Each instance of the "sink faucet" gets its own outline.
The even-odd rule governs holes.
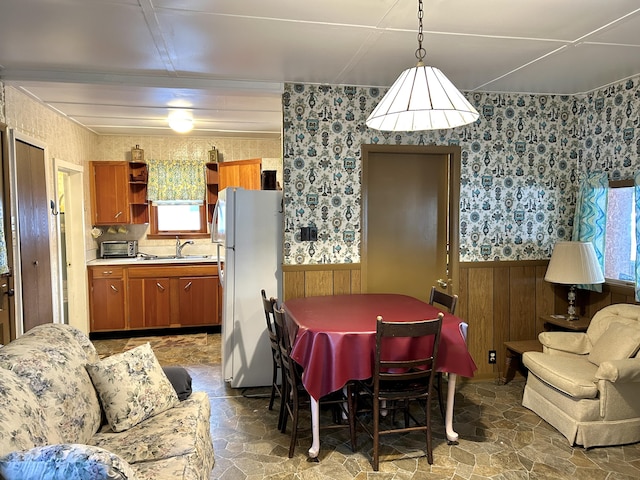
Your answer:
[[[179,236],[176,236],[176,258],[181,258],[183,257],[182,253],[182,249],[187,245],[192,245],[195,243],[191,240],[185,241],[185,242],[181,244],[180,241]]]

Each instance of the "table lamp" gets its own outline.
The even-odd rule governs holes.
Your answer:
[[[568,320],[577,320],[575,304],[575,289],[577,284],[592,284],[604,282],[604,277],[596,256],[595,250],[591,242],[562,241],[555,244],[544,279],[551,283],[570,285],[568,296]]]

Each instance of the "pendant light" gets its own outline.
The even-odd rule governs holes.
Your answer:
[[[415,53],[418,62],[416,66],[403,71],[389,90],[366,120],[366,125],[370,128],[383,131],[414,131],[447,129],[472,123],[478,119],[479,114],[463,95],[438,68],[426,66],[423,61],[426,52],[422,46],[423,36],[423,1],[419,0],[418,5],[419,28],[418,33],[418,47]]]

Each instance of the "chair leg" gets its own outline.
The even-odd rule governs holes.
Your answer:
[[[268,408],[270,410],[272,410],[276,394],[276,390],[277,378],[278,371],[276,363],[274,359],[273,363],[272,374],[272,386],[270,400]]]
[[[293,416],[290,401],[290,397],[291,393],[289,392],[290,388],[288,383],[283,383],[286,381],[283,379],[281,404],[282,418],[279,427],[281,433],[286,433],[286,429],[287,423],[290,413],[290,411]]]
[[[380,401],[374,398],[373,401],[373,453],[372,464],[374,472],[379,470],[379,425],[380,405]]]
[[[445,416],[445,409],[443,397],[442,386],[442,378],[443,376],[441,372],[437,372],[437,378],[436,376],[437,385],[436,387],[437,389],[439,406],[442,419],[443,419],[444,422]]]
[[[355,417],[356,412],[355,397],[355,392],[354,385],[350,383],[347,387],[347,400],[348,410],[349,424],[351,440],[351,448],[354,453],[357,449],[357,441]]]
[[[286,405],[286,399],[284,396],[284,387],[282,384],[280,391],[281,392],[280,405],[278,423],[278,430],[283,432],[287,414]]]
[[[299,414],[298,401],[297,397],[294,393],[293,406],[293,410],[291,432],[291,437],[289,450],[288,457],[291,458],[294,456],[295,447],[297,439],[298,421],[298,412]]]
[[[429,464],[433,464],[432,442],[431,421],[431,397],[430,394],[425,404],[425,410],[426,432],[426,437],[427,459]]]

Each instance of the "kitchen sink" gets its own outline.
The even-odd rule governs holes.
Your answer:
[[[171,260],[176,261],[188,261],[203,260],[213,258],[209,255],[184,255],[180,257],[173,255],[147,255],[139,258],[143,261],[167,261]]]

